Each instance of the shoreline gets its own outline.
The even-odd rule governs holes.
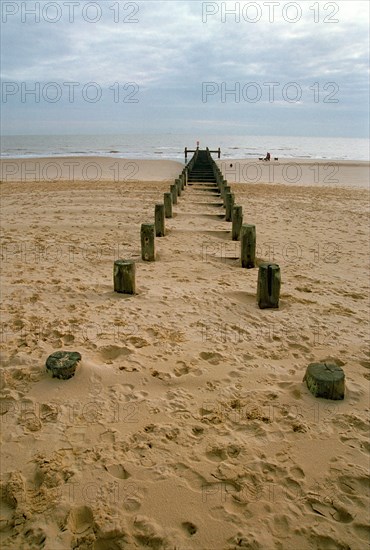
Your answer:
[[[84,181],[91,183],[102,181],[110,181],[119,183],[145,181],[170,181],[175,179],[184,166],[183,162],[165,159],[150,160],[146,159],[104,157],[100,156],[60,156],[54,157],[12,158],[0,160],[0,179],[2,183],[29,182],[49,183],[65,181]],[[351,188],[369,188],[370,161],[357,161],[286,158],[265,162],[257,158],[245,159],[222,159],[215,159],[229,183],[270,184],[278,184]]]

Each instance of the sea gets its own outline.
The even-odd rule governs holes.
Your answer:
[[[323,137],[266,136],[228,135],[191,135],[169,133],[163,134],[78,135],[25,135],[1,136],[1,158],[23,158],[69,156],[106,156],[116,158],[145,159],[166,159],[184,162],[184,148],[194,149],[199,141],[199,148],[209,147],[210,150],[221,150],[221,158],[234,159],[258,158],[270,151],[271,157],[286,158],[344,160],[370,161],[369,140],[361,138]],[[192,157],[189,153],[188,160]]]

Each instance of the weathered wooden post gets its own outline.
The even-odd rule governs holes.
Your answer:
[[[188,170],[186,167],[184,170],[184,184],[186,188],[188,181]]]
[[[226,195],[229,193],[231,193],[231,189],[230,186],[226,185],[225,187],[224,185],[223,196],[222,194],[223,199],[223,203],[226,208]]]
[[[279,308],[279,301],[281,281],[280,269],[279,265],[272,263],[264,262],[259,265],[258,281],[257,286],[257,300],[259,308],[263,309],[268,308]]]
[[[179,178],[180,180],[181,186],[181,190],[184,190],[185,186],[185,178],[184,171],[183,171]]]
[[[182,188],[181,181],[180,179],[176,179],[175,182],[175,183],[177,190],[178,197],[181,197],[182,192]]]
[[[141,245],[142,259],[145,261],[155,261],[155,228],[154,224],[141,224]]]
[[[227,193],[226,198],[226,211],[225,220],[229,222],[232,221],[232,210],[234,205],[235,199],[235,197],[233,193]]]
[[[251,268],[255,267],[255,261],[256,239],[256,232],[255,225],[243,224],[241,228],[240,238],[241,244],[241,264],[243,268]]]
[[[237,241],[239,240],[240,236],[241,227],[243,222],[243,219],[242,206],[234,206],[232,210],[232,240]]]
[[[306,381],[306,384],[311,393],[316,397],[335,400],[340,400],[344,399],[345,391],[345,374],[342,368],[335,363],[327,361],[329,362],[317,363],[312,363],[308,365],[303,381]]]
[[[135,265],[134,261],[130,260],[119,259],[114,262],[114,269],[113,273],[114,283],[114,291],[118,293],[135,294],[136,285],[135,284]]]
[[[171,194],[172,192],[172,202],[173,204],[177,204],[177,188],[176,184],[174,184],[170,186]]]
[[[172,218],[172,193],[170,192],[166,193],[164,193],[164,203],[165,217],[168,218]]]
[[[157,237],[161,237],[165,236],[165,208],[164,204],[156,204],[155,207],[155,233]]]
[[[223,179],[219,181],[219,189],[221,197],[223,197],[224,191],[224,186],[225,188],[223,181]]]

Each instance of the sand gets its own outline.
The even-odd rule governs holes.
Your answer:
[[[219,197],[190,185],[174,208],[175,218],[166,221],[167,236],[156,240],[157,261],[149,264],[140,260],[140,224],[153,221],[154,208],[183,167],[178,162],[134,161],[138,167],[137,180],[104,178],[81,178],[27,181],[3,181],[1,188],[2,210],[2,363],[0,393],[2,439],[0,544],[5,549],[72,549],[112,550],[143,548],[178,550],[286,550],[363,550],[369,544],[368,433],[370,355],[368,349],[368,191],[360,169],[345,167],[352,176],[342,186],[299,184],[230,183],[238,204],[243,206],[244,222],[257,225],[257,258],[279,262],[282,275],[280,310],[259,310],[256,304],[257,269],[246,270],[239,267],[239,243],[231,242],[231,224],[223,220]],[[343,402],[313,398],[302,380],[308,363],[331,358],[346,371],[346,394]],[[72,380],[53,380],[44,367],[47,355],[61,349],[81,352],[82,359]],[[119,257],[137,260],[137,296],[116,295],[112,288],[113,261]]]

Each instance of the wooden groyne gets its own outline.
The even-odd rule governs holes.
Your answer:
[[[233,223],[230,231],[232,240],[240,240],[240,267],[251,269],[259,266],[259,276],[256,292],[258,305],[261,309],[279,307],[280,280],[280,269],[278,265],[265,262],[257,262],[255,255],[256,247],[256,226],[244,222],[241,206],[236,206],[236,198],[231,187],[225,179],[219,167],[212,157],[212,153],[216,153],[220,159],[221,152],[220,148],[212,151],[207,148],[202,151],[199,147],[195,149],[185,148],[185,160],[189,152],[194,154],[179,176],[170,186],[169,192],[164,193],[164,203],[155,205],[154,216],[154,223],[145,223],[141,225],[141,255],[143,261],[155,261],[155,238],[166,236],[165,225],[165,218],[171,219],[174,215],[173,206],[180,206],[185,192],[188,186],[195,186],[194,189],[206,191],[208,195],[218,196],[222,201],[221,205],[225,208],[225,214],[224,221]],[[122,281],[124,277],[123,268],[128,263],[121,260],[115,266],[115,291],[120,292],[135,293],[135,284],[123,285]],[[122,290],[122,286],[130,288]]]

